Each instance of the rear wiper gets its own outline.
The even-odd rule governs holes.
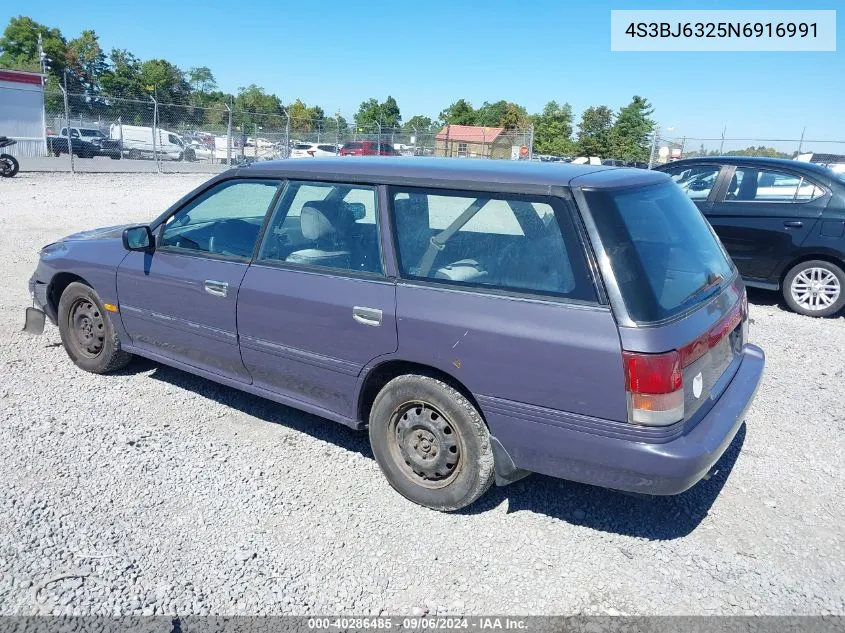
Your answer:
[[[680,305],[686,305],[703,300],[708,297],[713,295],[720,286],[723,280],[723,276],[713,273],[709,273],[706,281],[702,286],[695,290],[682,300]]]

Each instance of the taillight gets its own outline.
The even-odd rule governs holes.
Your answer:
[[[682,420],[684,416],[684,396],[680,354],[675,351],[659,354],[634,353],[625,351],[623,355],[629,414],[629,421],[636,424],[651,425],[667,425]]]

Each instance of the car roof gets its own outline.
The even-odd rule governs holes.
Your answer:
[[[663,169],[679,165],[710,164],[716,163],[727,165],[752,165],[762,167],[783,168],[801,171],[830,179],[833,172],[824,166],[812,163],[790,159],[767,157],[739,156],[714,156],[712,157],[696,157],[677,160],[660,166],[654,169]]]
[[[669,177],[661,172],[631,168],[620,168],[596,165],[574,165],[567,163],[542,163],[525,161],[456,159],[437,157],[368,157],[360,159],[326,158],[305,164],[301,161],[287,160],[259,162],[238,170],[238,176],[264,175],[332,181],[462,188],[490,191],[509,191],[531,193],[556,194],[555,188],[574,186],[593,188],[609,188],[650,184],[669,181]]]

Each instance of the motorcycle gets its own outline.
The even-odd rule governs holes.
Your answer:
[[[0,153],[0,176],[5,177],[13,177],[19,172],[19,164],[15,157],[4,153]],[[16,144],[17,141],[4,136],[0,136],[0,148],[6,147]]]

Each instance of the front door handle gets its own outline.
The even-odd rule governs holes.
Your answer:
[[[354,306],[352,312],[354,320],[365,325],[376,327],[380,326],[382,322],[382,310],[366,307]]]
[[[802,228],[803,226],[803,222],[801,221],[785,221],[784,223],[784,227],[787,228]]]
[[[206,280],[204,283],[204,288],[207,293],[219,297],[226,297],[228,292],[228,284],[229,283],[211,280]]]

